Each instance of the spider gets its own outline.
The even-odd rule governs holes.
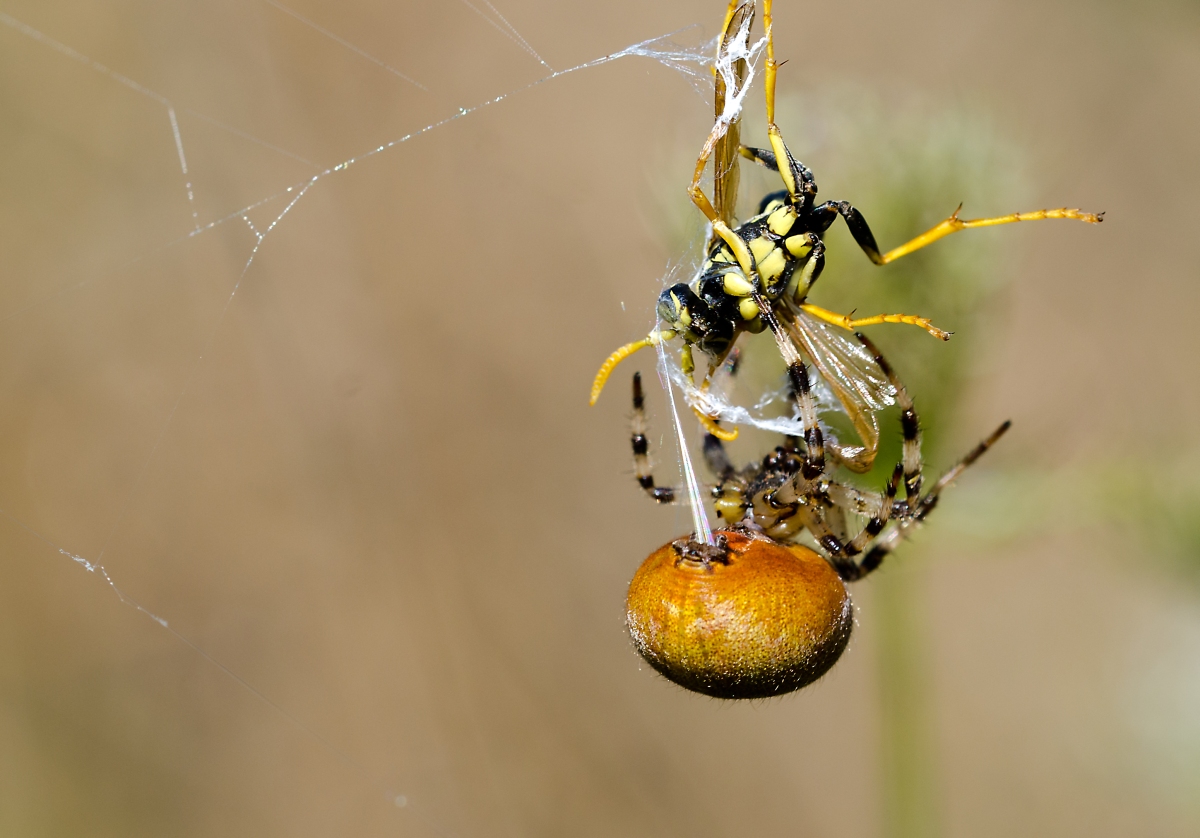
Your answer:
[[[942,492],[1006,432],[1011,422],[1004,422],[924,492],[920,423],[911,398],[890,364],[865,335],[854,335],[882,371],[896,394],[903,442],[901,459],[880,493],[859,489],[833,476],[834,461],[796,437],[788,437],[760,461],[738,469],[731,463],[719,436],[705,435],[704,460],[718,481],[711,491],[715,509],[724,524],[712,546],[691,537],[676,540],[655,552],[643,564],[631,583],[627,606],[629,628],[639,651],[664,676],[690,689],[722,698],[755,698],[790,692],[816,680],[838,659],[849,638],[853,612],[844,584],[868,576],[935,509]],[[641,374],[633,375],[632,445],[636,479],[644,491],[657,503],[674,503],[678,494],[673,488],[656,485],[650,466]],[[796,542],[807,531],[824,555]],[[866,517],[866,523],[853,532],[847,515]],[[814,424],[805,423],[805,440],[814,440]]]
[[[1060,218],[1100,223],[1104,215],[1064,208],[969,220],[959,218],[960,207],[948,218],[912,240],[882,254],[862,213],[845,200],[816,203],[817,186],[812,172],[791,155],[775,122],[776,63],[772,27],[772,0],[763,0],[766,58],[764,76],[769,151],[739,144],[738,107],[727,113],[726,97],[740,105],[756,48],[748,44],[756,3],[730,0],[718,44],[716,82],[716,122],[698,158],[688,193],[712,228],[706,259],[691,282],[674,284],[660,293],[656,311],[661,324],[645,338],[616,349],[601,366],[591,389],[591,405],[596,402],[610,374],[621,361],[638,350],[680,337],[681,366],[689,382],[695,385],[693,347],[708,355],[708,366],[698,386],[705,392],[713,375],[742,333],[770,331],[789,369],[803,417],[815,438],[807,440],[811,451],[822,447],[816,422],[807,420],[813,406],[805,355],[833,391],[863,444],[855,448],[828,441],[829,453],[853,472],[868,472],[879,448],[875,412],[892,403],[881,369],[842,331],[884,323],[912,324],[945,341],[951,335],[920,315],[880,314],[855,319],[806,302],[826,263],[823,235],[838,217],[843,218],[856,243],[874,264],[883,266],[960,230],[1042,219]],[[734,227],[738,155],[777,172],[785,188],[764,197],[755,216]],[[729,441],[738,431],[721,428],[714,418],[693,404],[693,409],[710,435]],[[715,158],[714,202],[705,195],[700,183],[709,160]]]

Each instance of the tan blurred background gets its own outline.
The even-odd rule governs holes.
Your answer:
[[[708,129],[708,106],[680,73],[633,56],[522,89],[549,72],[466,4],[293,1],[287,6],[370,56],[332,40],[270,2],[157,3],[6,0],[0,35],[0,835],[874,836],[897,833],[884,808],[878,592],[901,579],[915,594],[931,764],[930,829],[949,836],[1183,836],[1200,834],[1200,579],[1195,520],[1200,286],[1193,245],[1200,225],[1200,11],[1183,1],[777,3],[782,93],[811,94],[852,83],[898,119],[910,98],[988,113],[1026,162],[1026,207],[1068,205],[1108,211],[1102,228],[1051,222],[979,233],[1003,241],[1008,288],[989,316],[989,346],[963,398],[960,443],[1010,416],[1015,430],[910,550],[855,590],[859,625],[847,656],[821,683],[785,700],[733,705],[686,694],[641,666],[623,630],[623,588],[642,556],[688,527],[684,512],[655,508],[634,488],[628,457],[625,377],[591,410],[585,392],[600,358],[647,329],[660,274],[676,252],[659,195],[673,182],[680,214],[689,160]],[[694,23],[715,36],[723,2],[502,3],[496,6],[552,67],[562,70]],[[318,181],[264,240],[238,287],[256,236],[240,217],[187,235],[340,162],[509,91],[513,95]],[[169,623],[165,630],[66,553],[103,566],[126,597]],[[285,195],[245,213],[260,232],[288,205]],[[174,108],[189,172],[181,171],[167,104]],[[822,195],[858,200],[825,178]]]

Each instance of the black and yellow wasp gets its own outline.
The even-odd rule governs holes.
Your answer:
[[[862,444],[851,448],[829,441],[830,454],[853,472],[869,471],[877,452],[879,435],[875,413],[892,401],[889,381],[872,356],[850,337],[850,330],[886,322],[916,325],[944,341],[951,336],[926,318],[906,313],[853,317],[821,308],[806,301],[825,264],[824,234],[839,216],[872,263],[883,266],[960,230],[1056,217],[1098,223],[1104,216],[1065,208],[969,220],[960,219],[958,211],[921,235],[882,254],[862,213],[847,201],[816,202],[817,186],[811,171],[791,155],[775,122],[776,63],[772,27],[772,0],[763,0],[765,58],[764,79],[769,149],[749,148],[739,143],[740,101],[750,80],[757,45],[751,45],[749,34],[757,3],[730,0],[718,45],[715,75],[716,122],[700,153],[688,193],[712,226],[706,260],[691,282],[671,285],[660,294],[657,309],[660,326],[643,339],[620,347],[604,362],[593,383],[590,400],[594,405],[615,365],[638,350],[677,338],[681,339],[681,366],[689,381],[695,385],[693,347],[707,355],[707,368],[698,385],[702,391],[742,333],[771,332],[785,360],[804,426],[820,437],[806,359],[818,371],[850,420]],[[777,171],[785,188],[764,198],[756,215],[737,225],[734,217],[739,157]],[[736,437],[699,408],[692,407],[707,430],[723,440]],[[711,202],[700,185],[709,160],[714,160],[714,197]],[[805,441],[820,450],[820,438]]]

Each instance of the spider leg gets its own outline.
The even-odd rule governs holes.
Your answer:
[[[711,492],[715,512],[729,525],[736,524],[744,518],[747,507],[745,495],[746,481],[731,462],[721,440],[713,435],[706,435],[703,444],[703,454],[707,466],[719,481],[713,488]]]
[[[959,477],[963,471],[975,462],[1006,433],[1011,426],[1011,421],[1007,420],[982,441],[955,465],[941,476],[925,496],[921,498],[914,512],[914,517],[917,522],[923,521],[926,516],[936,507],[941,493]]]
[[[711,434],[706,434],[703,443],[703,454],[706,464],[710,471],[718,480],[725,481],[733,479],[737,472],[728,455],[720,438]]]
[[[873,356],[876,363],[885,374],[896,393],[896,402],[901,411],[900,420],[902,435],[902,459],[907,508],[911,512],[915,511],[922,486],[922,468],[920,423],[912,400],[903,383],[878,348],[863,333],[856,333],[856,337]]]
[[[850,541],[843,541],[819,512],[810,504],[800,506],[800,512],[805,524],[819,545],[829,553],[830,560],[841,578],[846,581],[856,580],[865,575],[862,565],[855,563],[854,557],[860,555],[873,540],[883,531],[891,517],[893,502],[903,475],[903,465],[898,463],[887,484],[879,503],[874,509],[870,518],[859,533]]]
[[[866,491],[836,480],[829,480],[825,488],[834,505],[848,511],[861,515],[868,515],[882,503],[883,494],[879,492]]]
[[[823,519],[837,539],[844,543],[849,540],[848,529],[848,524],[844,508],[834,503],[829,503],[824,506],[823,511]]]
[[[799,409],[804,433],[805,449],[800,473],[806,480],[813,481],[825,472],[825,458],[823,434],[819,425],[807,367],[790,341],[773,326],[772,330],[776,338],[778,345],[788,364],[788,374]]]
[[[674,503],[676,497],[676,489],[669,487],[656,487],[649,460],[648,441],[646,436],[647,422],[644,407],[644,395],[641,382],[640,372],[634,372],[632,388],[633,413],[631,421],[632,431],[631,441],[634,458],[635,474],[638,483],[655,502],[662,504]]]
[[[941,492],[946,488],[997,441],[1011,427],[1011,421],[1005,421],[990,436],[980,443],[957,464],[943,475],[917,505],[915,510],[894,529],[876,543],[859,564],[860,578],[877,569],[884,559],[916,529],[936,506]]]

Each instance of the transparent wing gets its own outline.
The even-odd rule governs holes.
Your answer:
[[[849,418],[862,443],[862,449],[843,448],[838,455],[852,471],[865,472],[871,468],[878,450],[879,430],[875,414],[895,402],[896,392],[872,355],[850,333],[832,326],[801,310],[789,309],[790,317],[782,318],[793,341],[811,361]]]
[[[719,217],[730,227],[736,226],[735,214],[740,174],[740,115],[730,123],[726,132],[717,142],[713,156],[714,175],[713,196],[713,205]],[[737,89],[745,85],[749,67],[745,59],[730,60],[729,53],[730,44],[748,24],[755,12],[755,3],[746,3],[734,8],[731,4],[719,42],[717,62],[729,61]],[[714,70],[714,115],[718,120],[725,112],[728,87],[722,73]]]

